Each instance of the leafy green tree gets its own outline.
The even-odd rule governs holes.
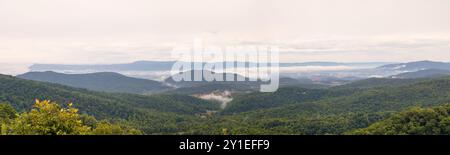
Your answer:
[[[131,129],[130,130],[122,129],[124,128],[118,125],[111,124],[105,121],[100,121],[102,122],[97,123],[96,127],[93,131],[93,134],[98,135],[115,135],[132,134],[142,134],[139,130]]]
[[[112,134],[116,135],[129,134],[141,134],[140,131],[132,129],[124,129],[118,125],[111,124],[104,121],[99,123],[93,117],[83,116],[78,113],[78,109],[74,108],[72,103],[68,104],[67,108],[62,107],[56,103],[47,100],[41,101],[37,100],[31,111],[20,114],[15,118],[11,118],[8,124],[2,124],[2,134],[23,135],[79,135],[102,134]]]
[[[9,104],[5,103],[1,103],[0,106],[0,124],[8,123],[9,121],[10,120],[16,118],[17,113],[15,109]]]
[[[82,135],[89,134],[91,128],[81,123],[83,122],[79,118],[78,109],[72,107],[72,104],[68,104],[68,108],[63,108],[59,105],[51,102],[47,100],[41,101],[37,100],[32,110],[28,113],[24,113],[20,115],[12,122],[10,126],[10,130],[12,134],[27,135],[64,135],[73,134]]]
[[[434,108],[414,108],[404,112],[401,112],[385,120],[376,123],[366,128],[353,131],[348,134],[378,135],[446,135],[450,134],[450,104],[447,105]]]

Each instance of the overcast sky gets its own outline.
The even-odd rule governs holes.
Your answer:
[[[0,0],[0,61],[11,63],[120,63],[141,60],[168,60],[173,47],[188,45],[196,38],[202,38],[210,44],[224,46],[249,45],[277,45],[282,50],[281,61],[299,62],[310,61],[337,61],[341,62],[370,61],[400,61],[429,60],[450,61],[450,0],[444,0]]]

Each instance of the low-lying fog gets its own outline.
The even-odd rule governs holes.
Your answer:
[[[192,95],[201,99],[212,101],[216,101],[220,103],[221,104],[220,106],[223,110],[227,105],[227,104],[233,100],[232,96],[230,91],[217,91],[206,94],[202,94]]]

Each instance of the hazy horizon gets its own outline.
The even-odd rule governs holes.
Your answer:
[[[314,62],[318,61],[335,62],[405,62],[426,60],[450,62],[450,12],[448,8],[450,1],[442,0],[314,0],[236,0],[222,1],[194,0],[190,1],[162,0],[38,0],[0,0],[0,51],[2,63],[23,64],[41,63],[46,64],[109,64],[126,63],[143,60],[158,61],[171,61],[170,53],[175,47],[192,45],[194,38],[202,38],[208,45],[221,46],[263,46],[270,45],[280,47],[280,62]]]

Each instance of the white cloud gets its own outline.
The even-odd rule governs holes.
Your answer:
[[[0,55],[1,62],[52,63],[114,63],[138,60],[164,60],[169,59],[171,48],[191,43],[194,37],[201,36],[206,37],[212,44],[227,45],[279,45],[283,52],[281,58],[286,61],[402,61],[426,59],[450,61],[450,19],[450,1],[446,0],[282,0],[222,0],[218,1],[204,0],[38,0],[0,0]]]

